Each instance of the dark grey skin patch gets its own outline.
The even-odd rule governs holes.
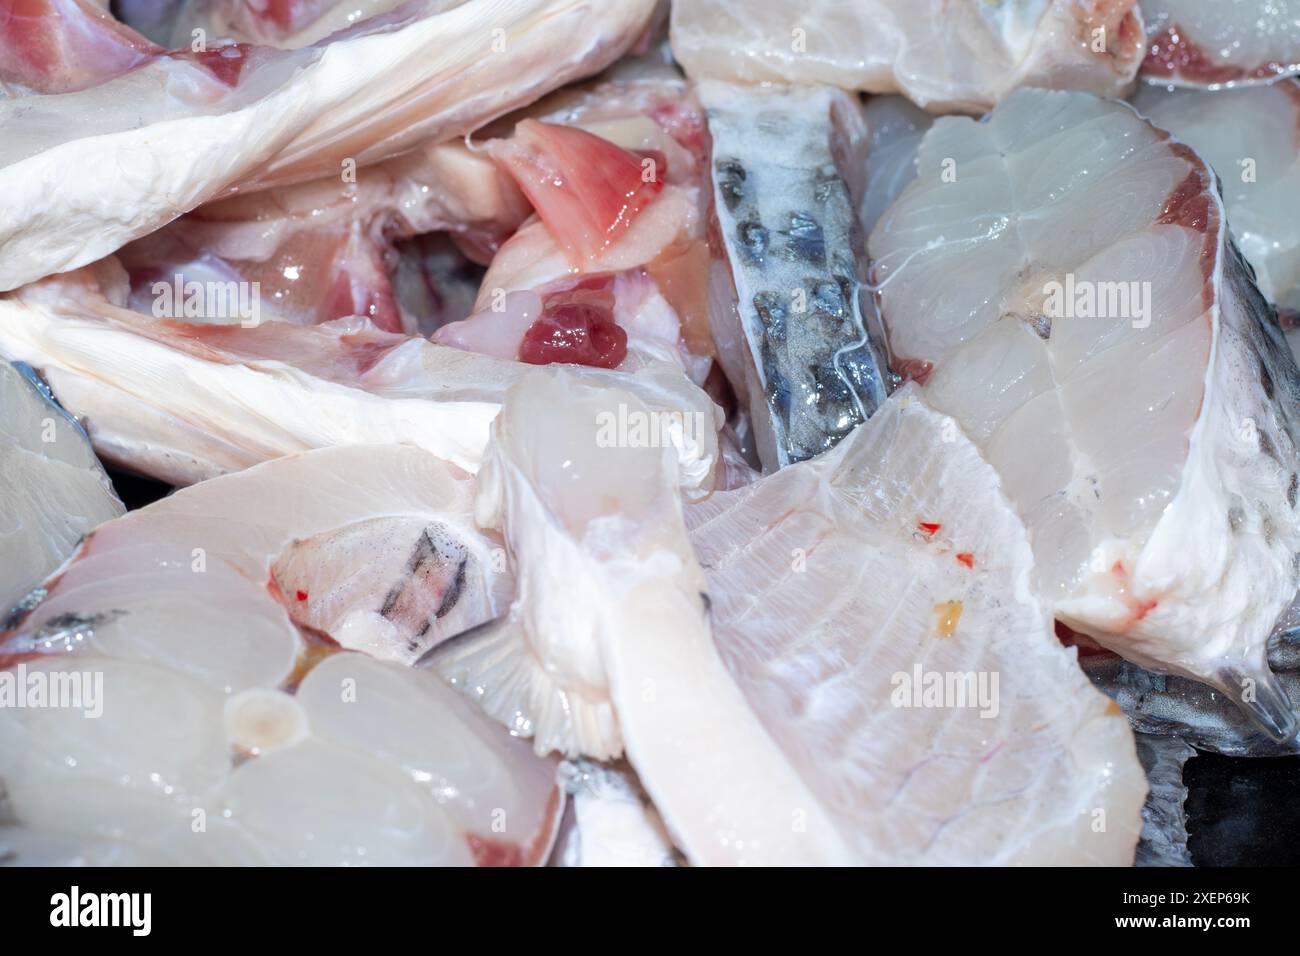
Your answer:
[[[407,639],[409,650],[418,650],[437,620],[453,611],[464,590],[469,556],[467,551],[445,528],[430,526],[422,531],[406,564],[402,579],[392,586],[386,595],[380,609],[380,614],[398,625],[410,635]]]

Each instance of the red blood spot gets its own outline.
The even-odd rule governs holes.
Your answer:
[[[576,264],[591,260],[626,233],[638,215],[663,189],[662,175],[646,182],[640,157],[584,130],[526,119],[518,123],[514,137],[494,147],[493,154],[517,182],[549,230]]]
[[[903,381],[914,381],[923,386],[926,384],[933,369],[933,362],[915,359],[903,359],[895,362],[893,368]]]
[[[564,363],[609,369],[617,368],[627,355],[627,334],[613,319],[613,293],[607,288],[593,288],[588,284],[548,295],[544,298],[542,315],[526,330],[519,352],[519,361],[537,365]]]
[[[299,602],[305,602],[308,598],[308,592],[301,590],[296,590],[296,597]]]
[[[187,47],[168,53],[170,58],[192,61],[208,70],[218,81],[231,88],[236,85],[246,61],[250,46],[244,43],[233,43],[196,52]]]
[[[955,555],[957,561],[968,567],[973,569],[974,563],[973,554],[966,552],[960,552]]]
[[[942,527],[941,523],[925,522],[917,522],[918,529],[928,537],[933,537]]]

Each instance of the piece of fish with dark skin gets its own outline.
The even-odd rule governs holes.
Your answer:
[[[866,127],[856,99],[829,88],[751,90],[708,81],[698,88],[707,111],[712,142],[714,268],[710,282],[710,320],[724,371],[749,407],[763,468],[768,472],[826,451],[872,414],[887,395],[883,345],[866,320],[860,290],[865,254],[864,238],[855,213],[860,193]]]

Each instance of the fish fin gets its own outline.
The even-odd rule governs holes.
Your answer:
[[[1228,668],[1217,674],[1214,682],[1240,707],[1244,714],[1275,742],[1282,743],[1295,737],[1300,728],[1294,706],[1270,670],[1265,666],[1249,673],[1235,668]]]
[[[477,701],[486,713],[506,726],[516,736],[533,738],[535,751],[541,756],[555,750],[569,757],[581,755],[608,760],[622,755],[623,745],[609,697],[592,697],[562,687],[533,653],[522,624],[509,613],[458,634],[436,646],[419,659],[415,666],[435,671],[449,684]]]

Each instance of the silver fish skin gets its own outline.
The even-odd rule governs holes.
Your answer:
[[[714,270],[710,282],[710,318],[722,365],[753,418],[760,460],[768,472],[828,450],[875,411],[888,395],[883,338],[867,315],[860,283],[865,275],[865,236],[855,213],[862,193],[866,128],[861,108],[854,96],[826,87],[748,88],[710,81],[699,84],[699,94],[707,112],[712,145]]]
[[[1229,696],[1198,682],[1181,677],[1155,673],[1111,654],[1082,655],[1079,662],[1092,683],[1118,703],[1139,735],[1174,736],[1199,749],[1227,755],[1268,757],[1300,754],[1300,734],[1278,742],[1251,720]],[[1300,708],[1300,621],[1294,606],[1268,644],[1268,662],[1274,683],[1296,711]]]
[[[1135,735],[1137,755],[1147,776],[1149,793],[1142,811],[1143,828],[1136,851],[1135,867],[1189,867],[1193,865],[1189,850],[1185,804],[1188,792],[1183,780],[1183,769],[1186,761],[1195,755],[1195,750],[1177,738],[1140,734]]]

